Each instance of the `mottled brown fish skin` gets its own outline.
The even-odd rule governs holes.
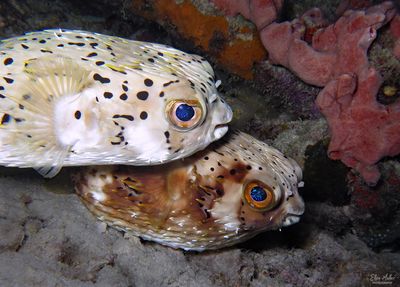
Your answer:
[[[225,247],[241,242],[263,231],[277,229],[297,222],[304,209],[304,204],[296,189],[301,179],[301,171],[294,161],[286,158],[276,150],[243,133],[236,133],[187,159],[155,167],[129,167],[125,166],[103,167],[90,167],[75,176],[76,191],[86,205],[98,218],[115,227],[146,239],[176,248],[200,251]],[[255,183],[259,186],[270,186],[275,194],[276,204],[267,210],[259,210],[246,201],[243,194],[247,187]],[[267,160],[266,154],[269,154],[271,162]],[[278,160],[277,155],[281,155]]]

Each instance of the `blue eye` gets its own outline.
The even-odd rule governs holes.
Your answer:
[[[189,105],[185,104],[180,104],[176,109],[175,113],[177,118],[182,121],[188,121],[192,119],[195,114],[195,111],[193,107]]]
[[[250,195],[252,199],[258,202],[263,201],[267,198],[267,194],[264,189],[260,186],[256,186],[252,188],[250,192]]]
[[[169,101],[165,107],[165,111],[169,121],[172,125],[182,132],[183,131],[188,131],[196,127],[200,123],[203,118],[203,110],[201,105],[198,100],[191,100],[187,99],[185,100],[175,100]]]
[[[248,183],[244,186],[243,193],[243,198],[244,202],[248,204],[252,208],[257,211],[262,212],[270,210],[276,206],[279,202],[281,195],[278,191],[275,193],[273,188],[261,182],[255,180]]]

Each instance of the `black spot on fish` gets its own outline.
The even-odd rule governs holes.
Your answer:
[[[96,65],[99,66],[103,65],[106,63],[103,61],[96,61]]]
[[[95,43],[90,43],[90,45],[93,49],[97,49],[94,47],[98,46],[98,43],[93,42]]]
[[[126,85],[122,84],[122,88],[126,93],[128,91],[128,87]]]
[[[144,83],[147,87],[151,87],[153,85],[153,81],[150,79],[146,79],[145,78]]]
[[[147,119],[148,115],[147,112],[143,111],[140,113],[140,118],[143,120]]]
[[[110,99],[113,97],[113,94],[110,92],[104,92],[103,96],[105,97],[103,98]]]
[[[85,43],[79,42],[68,42],[68,45],[72,45],[70,46],[75,45],[81,47],[85,46]]]
[[[161,93],[160,91],[159,97],[164,97],[164,95],[165,95],[163,91]]]
[[[122,118],[126,119],[130,121],[133,121],[134,119],[134,117],[130,115],[117,115],[119,114],[115,115],[114,114],[113,118]]]
[[[10,121],[11,117],[9,114],[5,113],[2,118],[0,123],[2,124],[7,123]]]
[[[176,80],[174,81],[170,81],[166,83],[163,84],[164,87],[166,87],[174,83],[178,83],[179,81],[180,80]]]
[[[49,50],[45,49],[44,49],[39,50],[43,53],[48,53],[52,54],[53,52]]]
[[[21,44],[21,46],[25,49],[29,49],[29,46],[25,45],[26,44]]]
[[[7,65],[5,66],[10,65],[12,64],[14,60],[11,58],[6,58],[4,61],[4,65]]]
[[[93,52],[91,53],[90,53],[86,56],[89,57],[94,57],[98,55],[97,53]]]
[[[74,115],[77,120],[78,118],[78,121],[81,117],[81,112],[78,110],[77,110]]]
[[[146,91],[141,91],[137,93],[137,98],[144,101],[147,100],[147,99],[149,95],[150,94]]]
[[[64,44],[58,44],[57,47],[64,47]]]
[[[43,39],[39,41],[39,43],[44,44],[46,43],[46,40]]]
[[[2,78],[9,84],[11,84],[15,81],[13,79],[5,77]]]
[[[120,99],[125,101],[125,100],[129,99],[128,98],[127,94],[124,93],[120,95]]]
[[[93,75],[93,79],[102,83],[103,84],[110,83],[110,79],[105,77],[103,77],[97,73]]]

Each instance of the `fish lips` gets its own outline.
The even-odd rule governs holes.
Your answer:
[[[213,119],[213,123],[214,129],[212,136],[212,140],[217,140],[224,136],[227,133],[228,129],[228,123],[230,123],[233,117],[233,113],[232,110],[229,105],[221,100],[219,100],[214,109]]]
[[[300,217],[302,216],[298,215],[288,214],[284,220],[283,221],[282,226],[285,227],[298,223],[300,221]]]
[[[290,201],[289,199],[289,204],[290,204],[287,208],[287,213],[284,218],[282,222],[282,226],[285,227],[299,222],[300,220],[301,215],[303,215],[305,209],[305,205],[303,199],[298,195],[297,195],[293,198],[289,198],[294,200]]]

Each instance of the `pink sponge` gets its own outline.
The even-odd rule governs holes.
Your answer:
[[[400,16],[398,13],[391,22],[390,30],[395,40],[395,42],[393,50],[393,54],[394,54],[396,58],[400,60]]]
[[[381,84],[381,79],[375,68],[370,68],[357,75],[351,74],[342,74],[337,79],[330,81],[317,97],[317,103],[322,112],[327,118],[332,135],[328,150],[328,155],[333,159],[339,159],[348,166],[353,168],[360,172],[366,182],[372,185],[376,184],[380,176],[376,163],[384,156],[394,156],[400,153],[400,102],[398,101],[393,104],[386,106],[377,102],[376,97]]]
[[[282,0],[234,0],[236,1],[228,0],[211,0],[214,4],[228,15],[233,16],[240,13],[246,18],[251,21],[256,25],[258,29],[261,29],[268,25],[277,18],[277,15],[281,9],[284,1]]]
[[[376,37],[378,29],[393,19],[391,26],[391,32],[395,38],[394,55],[400,59],[400,15],[394,17],[396,13],[392,2],[388,1],[364,10],[346,10],[346,6],[368,5],[368,1],[344,1],[341,9],[343,14],[334,24],[327,26],[319,9],[311,9],[300,18],[289,22],[278,23],[274,22],[282,5],[282,1],[237,1],[213,0],[215,4],[231,15],[239,13],[254,22],[259,30],[261,39],[269,54],[270,61],[286,67],[307,83],[320,87],[324,87],[317,97],[317,104],[328,121],[331,132],[331,140],[327,154],[333,159],[339,159],[348,166],[358,170],[368,184],[375,185],[380,176],[376,163],[383,157],[400,154],[400,102],[398,101],[390,105],[383,105],[377,102],[376,96],[382,84],[381,75],[370,65],[367,55],[368,49]]]

